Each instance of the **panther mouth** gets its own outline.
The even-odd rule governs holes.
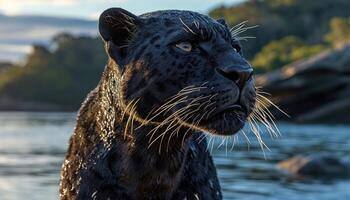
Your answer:
[[[242,106],[238,104],[234,104],[234,105],[227,106],[219,110],[216,111],[218,112],[214,112],[211,118],[215,118],[222,115],[232,113],[234,113],[242,115],[247,115],[247,113],[246,109]]]
[[[219,109],[210,116],[206,120],[201,123],[201,127],[208,131],[210,133],[218,135],[222,135],[226,136],[235,134],[244,127],[245,123],[246,120],[248,116],[248,112],[246,108],[243,106],[239,104],[235,104],[227,106],[226,106],[220,109]]]

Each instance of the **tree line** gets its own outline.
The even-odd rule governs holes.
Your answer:
[[[248,0],[241,4],[229,7],[218,7],[209,12],[209,15],[215,18],[225,18],[229,25],[233,26],[249,19],[248,26],[260,25],[259,27],[247,30],[240,37],[253,36],[257,38],[243,41],[244,53],[258,72],[266,72],[280,67],[286,64],[318,53],[327,49],[350,41],[350,0],[320,0],[316,1],[306,0]],[[78,36],[62,33],[53,38],[50,46],[34,45],[32,51],[28,56],[24,65],[4,63],[0,65],[0,99],[6,97],[28,102],[42,102],[57,105],[64,109],[76,110],[86,95],[98,82],[107,60],[102,41],[97,37]]]

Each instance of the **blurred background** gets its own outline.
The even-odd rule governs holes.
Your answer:
[[[0,0],[0,200],[51,200],[58,199],[59,172],[69,138],[73,131],[76,112],[89,91],[97,85],[107,59],[97,31],[97,20],[100,13],[108,7],[121,7],[137,14],[163,9],[181,9],[197,11],[215,18],[225,18],[229,25],[233,26],[247,20],[247,26],[259,25],[243,33],[239,36],[256,37],[242,42],[245,56],[252,64],[256,73],[256,83],[264,91],[271,94],[272,101],[291,116],[288,117],[272,107],[281,136],[272,138],[261,129],[262,137],[267,147],[262,148],[247,126],[247,137],[240,135],[222,143],[220,138],[211,138],[208,148],[214,155],[223,189],[225,199],[256,200],[276,199],[299,200],[341,200],[350,199],[350,2],[346,0],[246,0],[179,0],[173,1],[151,0],[146,1],[124,0]]]

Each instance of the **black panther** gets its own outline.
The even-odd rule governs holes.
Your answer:
[[[241,129],[254,108],[256,93],[252,77],[253,69],[243,56],[241,46],[236,38],[232,36],[224,20],[215,20],[207,16],[191,11],[168,10],[152,12],[138,16],[120,8],[111,8],[102,13],[99,20],[99,32],[104,42],[109,59],[99,84],[88,96],[79,111],[76,125],[62,168],[60,187],[60,200],[88,199],[113,200],[119,199],[132,200],[212,200],[223,199],[215,167],[210,154],[207,150],[207,144],[203,132],[224,136],[233,135]]]

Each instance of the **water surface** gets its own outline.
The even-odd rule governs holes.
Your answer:
[[[277,139],[272,139],[267,135],[262,135],[270,150],[263,152],[253,136],[249,133],[250,142],[249,149],[244,137],[239,137],[233,149],[231,143],[224,143],[217,149],[221,142],[217,138],[214,146],[208,146],[209,150],[213,152],[224,194],[225,199],[254,200],[343,200],[350,199],[350,180],[316,181],[292,181],[277,171],[275,165],[278,161],[286,159],[298,154],[311,154],[328,153],[346,160],[350,161],[350,126],[336,125],[302,125],[279,123],[278,126],[283,136]],[[67,146],[68,140],[73,130],[75,122],[75,113],[20,113],[16,112],[10,113],[0,112],[0,200],[58,200],[59,171]]]

